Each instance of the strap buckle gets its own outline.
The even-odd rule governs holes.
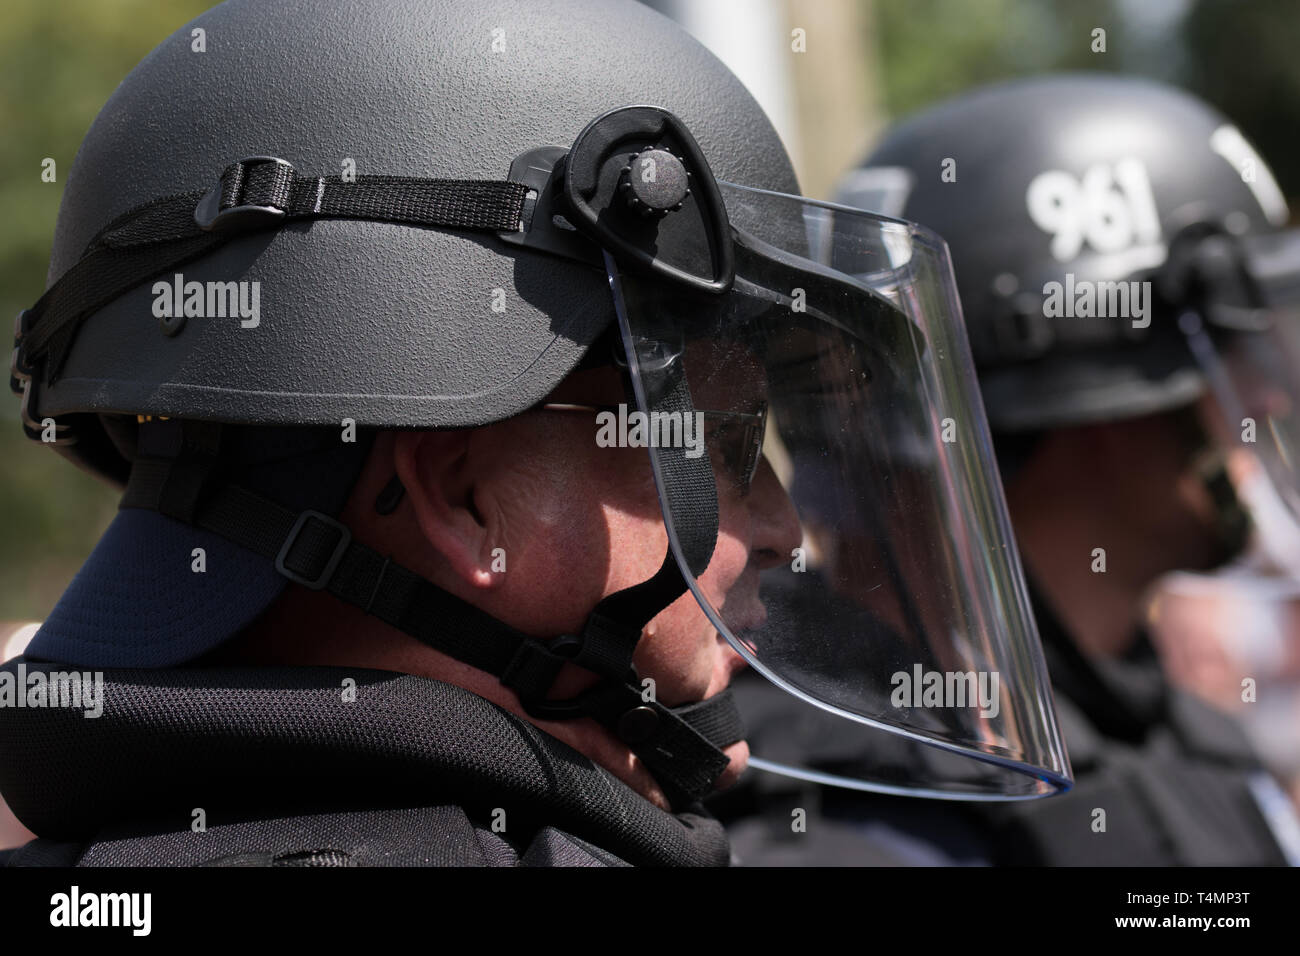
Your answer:
[[[72,426],[66,423],[61,423],[49,416],[38,419],[36,392],[36,382],[34,378],[28,378],[22,383],[20,415],[21,422],[24,433],[28,439],[44,444],[65,446],[76,443],[77,436]],[[48,429],[47,423],[51,424],[54,430],[52,439],[46,437]]]
[[[555,639],[548,644],[533,638],[528,638],[522,641],[499,676],[501,683],[516,692],[529,715],[554,719],[579,716],[582,710],[576,706],[578,698],[547,702],[545,697],[564,663],[573,659],[581,645],[580,640],[572,635],[564,635]]]
[[[350,530],[336,519],[314,510],[305,510],[299,514],[293,527],[281,547],[275,561],[275,569],[287,578],[312,590],[322,590],[326,588],[349,546],[352,538]],[[339,536],[330,555],[316,575],[309,577],[290,568],[286,562],[291,552],[298,543],[298,539],[311,521],[324,525]]]
[[[292,164],[276,156],[248,156],[226,167],[217,183],[201,198],[194,211],[194,220],[201,230],[212,232],[244,231],[273,225],[286,217],[295,173]]]
[[[608,695],[610,686],[616,686],[603,681],[573,697],[553,700],[538,696],[526,696],[513,686],[527,714],[534,718],[548,720],[565,720],[586,717],[592,717],[598,719],[599,705]]]

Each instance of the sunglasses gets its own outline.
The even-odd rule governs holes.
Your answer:
[[[703,415],[708,429],[706,443],[711,452],[716,451],[721,460],[722,471],[731,480],[742,495],[749,492],[761,458],[768,411],[767,402],[760,402],[756,412],[734,412],[705,409],[694,410]],[[591,413],[608,412],[618,415],[620,405],[559,403],[546,403],[534,407],[540,411]]]

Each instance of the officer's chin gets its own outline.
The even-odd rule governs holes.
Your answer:
[[[724,791],[734,785],[747,766],[750,755],[748,743],[742,740],[727,747],[723,751],[728,757],[730,761],[728,766],[714,784],[715,791]]]

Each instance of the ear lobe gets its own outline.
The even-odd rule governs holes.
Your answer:
[[[492,572],[490,564],[496,528],[491,528],[474,504],[475,480],[469,455],[470,430],[402,431],[394,443],[394,465],[415,513],[418,526],[431,547],[444,557],[452,570],[467,583],[476,588],[493,588],[499,583],[501,576]]]

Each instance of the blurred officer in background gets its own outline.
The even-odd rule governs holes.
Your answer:
[[[1015,796],[1054,793],[1071,780],[1015,555],[996,548],[1008,526],[942,244],[866,213],[824,218],[801,198],[781,142],[735,76],[671,22],[635,3],[370,1],[333,10],[300,0],[232,0],[201,18],[210,50],[195,56],[187,26],[157,49],[119,87],[84,141],[62,202],[47,294],[20,316],[13,371],[28,433],[125,490],[120,513],[28,648],[0,670],[0,691],[56,685],[65,673],[102,675],[99,715],[40,702],[0,708],[0,793],[40,839],[11,854],[10,864],[726,864],[725,834],[698,802],[741,770],[747,753],[726,685],[744,658],[786,692],[854,721],[878,714],[890,672],[869,665],[879,626],[845,620],[852,657],[868,667],[848,674],[801,610],[815,604],[817,557],[801,554],[804,520],[787,493],[807,461],[847,508],[884,515],[899,535],[931,539],[934,561],[877,585],[888,602],[915,602],[943,626],[913,637],[952,664],[1021,674],[976,716],[967,704],[896,716],[885,730],[973,767],[955,785]],[[942,408],[968,440],[926,448],[923,488],[905,502],[843,467],[869,439],[885,460],[892,418],[931,420]],[[837,269],[886,249],[896,258],[868,285]],[[899,779],[930,788],[948,782],[918,766]]]
[[[836,830],[857,829],[915,862],[1159,865],[1243,865],[1300,862],[1294,818],[1235,723],[1168,684],[1142,626],[1148,590],[1172,569],[1213,570],[1239,557],[1251,542],[1248,514],[1261,492],[1243,502],[1229,476],[1228,453],[1246,449],[1273,498],[1295,503],[1300,319],[1291,309],[1300,276],[1300,244],[1283,227],[1288,212],[1268,169],[1232,124],[1193,97],[1135,78],[1078,75],[1017,81],[968,93],[898,124],[840,188],[840,202],[927,225],[949,243],[987,414],[1076,777],[1075,790],[1058,800],[957,807],[826,792],[781,795],[780,800],[816,799]],[[736,848],[756,862],[797,851],[798,841],[774,841],[749,822]],[[1288,520],[1257,537],[1257,548],[1296,546],[1295,525]],[[789,734],[790,721],[768,720],[773,735]],[[829,728],[843,761],[849,738]],[[755,749],[765,744],[745,706]]]

